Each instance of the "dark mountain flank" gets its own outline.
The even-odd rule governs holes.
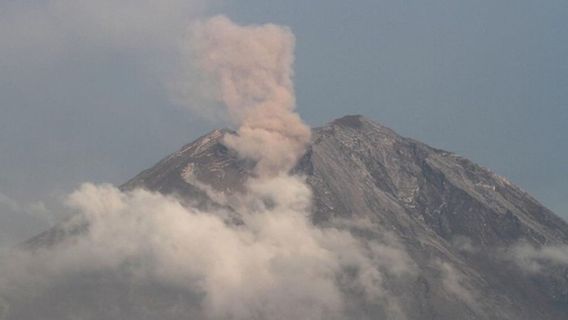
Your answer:
[[[433,148],[421,142],[400,136],[390,129],[361,116],[345,116],[313,131],[311,144],[293,171],[305,177],[313,193],[312,218],[314,225],[348,230],[361,240],[377,239],[397,243],[397,249],[410,257],[409,268],[414,270],[403,276],[387,275],[383,281],[388,295],[379,305],[358,301],[356,291],[348,304],[353,319],[385,318],[426,320],[431,319],[568,319],[568,264],[555,254],[568,244],[568,224],[528,194],[493,172],[453,153]],[[182,148],[121,186],[122,191],[140,188],[167,194],[174,194],[201,207],[218,205],[205,193],[203,185],[227,194],[240,191],[255,164],[239,159],[235,153],[223,145],[222,139],[228,130],[215,130]],[[34,243],[56,242],[61,233],[53,230],[33,239]],[[382,265],[397,259],[394,253],[383,257]]]

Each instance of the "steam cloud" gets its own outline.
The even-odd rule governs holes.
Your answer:
[[[67,205],[78,214],[64,227],[67,237],[59,243],[29,251],[17,251],[0,262],[0,318],[123,317],[152,318],[152,310],[142,310],[146,304],[131,296],[125,288],[149,286],[155,294],[161,292],[164,296],[153,296],[152,301],[160,300],[161,319],[195,318],[200,319],[326,319],[343,318],[348,302],[347,293],[354,294],[371,303],[386,299],[392,309],[396,302],[385,296],[380,268],[397,275],[409,272],[409,259],[402,249],[371,241],[360,241],[344,230],[315,227],[310,221],[311,191],[302,177],[289,175],[289,171],[303,154],[310,137],[310,130],[294,111],[295,101],[292,79],[294,38],[289,29],[274,25],[240,27],[225,17],[220,16],[196,24],[190,31],[191,60],[212,90],[214,99],[225,106],[229,117],[238,128],[236,135],[225,135],[224,143],[243,157],[256,162],[255,176],[248,181],[243,192],[232,197],[230,205],[239,215],[240,223],[229,221],[223,209],[206,212],[183,205],[175,198],[140,190],[123,192],[112,186],[86,184],[68,197]],[[109,293],[104,291],[109,278],[131,300],[126,309],[113,310],[100,302]],[[90,281],[92,290],[98,293],[95,300],[73,295],[74,290],[83,293],[80,285]],[[68,309],[52,307],[62,303],[72,304],[73,314],[56,312]],[[32,302],[34,309],[26,308]]]

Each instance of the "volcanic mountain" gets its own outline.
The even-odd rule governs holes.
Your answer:
[[[412,139],[402,137],[390,129],[361,116],[345,116],[313,131],[311,144],[294,169],[295,174],[304,176],[313,193],[312,222],[317,226],[345,229],[362,240],[378,239],[397,242],[397,248],[409,256],[412,272],[403,276],[386,276],[384,285],[390,297],[396,298],[398,310],[393,311],[388,298],[378,304],[358,301],[355,293],[348,313],[352,319],[390,318],[397,319],[568,319],[568,263],[552,253],[564,253],[568,242],[568,224],[528,194],[493,172],[453,153],[437,149]],[[223,144],[223,136],[232,132],[228,130],[215,130],[180,149],[121,186],[123,191],[141,188],[165,194],[172,194],[198,207],[223,206],[210,197],[212,193],[230,194],[241,190],[245,181],[253,174],[254,163],[240,158]],[[29,245],[54,245],[70,231],[60,228],[55,228],[29,241]],[[391,258],[386,255],[383,264],[388,264]]]

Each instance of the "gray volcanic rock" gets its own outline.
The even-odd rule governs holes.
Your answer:
[[[389,318],[398,319],[568,319],[568,270],[565,265],[543,262],[539,272],[527,272],[513,257],[514,250],[522,243],[536,249],[568,245],[568,224],[519,188],[492,172],[450,152],[433,148],[417,141],[399,136],[393,131],[361,116],[346,116],[313,131],[312,143],[294,170],[296,174],[304,175],[313,192],[313,221],[316,225],[347,229],[362,240],[376,240],[394,243],[411,258],[414,272],[403,277],[387,276],[384,285],[389,295],[378,304],[362,302],[355,298],[348,304],[353,319]],[[222,137],[229,131],[216,130],[177,151],[120,187],[125,191],[140,187],[167,194],[176,194],[185,200],[203,207],[217,205],[203,190],[205,185],[224,193],[239,192],[255,164],[240,159],[222,144]],[[35,243],[47,242],[49,232],[35,239]]]

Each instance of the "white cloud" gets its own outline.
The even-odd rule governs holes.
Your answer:
[[[242,225],[228,223],[213,212],[206,213],[182,206],[176,199],[140,190],[124,193],[109,185],[86,184],[68,197],[68,206],[81,214],[77,217],[86,220],[90,231],[51,248],[44,248],[32,254],[21,252],[2,261],[4,265],[0,274],[0,293],[5,296],[26,288],[35,287],[34,291],[49,294],[50,282],[72,277],[76,274],[107,272],[125,270],[132,281],[150,280],[189,291],[204,293],[204,299],[198,304],[210,318],[249,319],[253,317],[280,319],[300,318],[325,319],[337,317],[343,310],[343,291],[339,279],[346,270],[356,271],[350,286],[364,292],[370,301],[383,296],[382,277],[375,262],[400,254],[396,250],[377,244],[367,245],[355,239],[347,232],[336,229],[315,227],[309,221],[306,210],[309,206],[300,183],[297,195],[285,195],[283,199],[276,199],[277,206],[259,206],[257,211],[245,214]]]
[[[439,268],[442,273],[442,284],[444,288],[451,296],[455,296],[461,301],[468,305],[471,308],[475,309],[477,306],[476,297],[473,291],[469,289],[465,280],[465,277],[457,271],[455,267],[450,264],[450,263],[442,261],[438,261]]]
[[[526,242],[522,242],[515,245],[508,250],[508,258],[518,265],[522,269],[527,272],[536,273],[540,272],[546,265],[553,265],[568,266],[568,246],[564,245],[551,245],[539,247],[536,247]]]

